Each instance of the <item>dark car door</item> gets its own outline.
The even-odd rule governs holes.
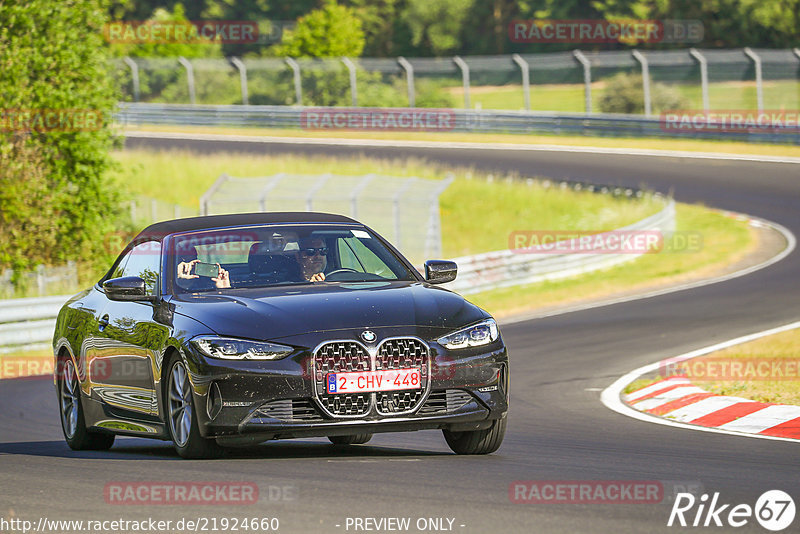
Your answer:
[[[169,334],[168,327],[154,320],[155,304],[146,301],[134,302],[112,301],[103,294],[102,305],[98,306],[96,331],[85,353],[90,367],[90,386],[94,397],[119,413],[121,409],[128,416],[157,414],[155,378],[159,376],[164,347]],[[119,262],[112,277],[137,276],[145,280],[149,294],[155,295],[158,290],[161,244],[157,241],[149,241],[137,245]]]

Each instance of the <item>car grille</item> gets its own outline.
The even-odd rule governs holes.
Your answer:
[[[459,409],[474,399],[469,393],[463,390],[451,389],[443,391],[438,391],[431,393],[424,405],[419,411],[419,415],[434,415],[450,413]]]
[[[376,410],[382,414],[394,414],[412,411],[424,396],[428,386],[428,351],[426,346],[416,339],[390,339],[380,345],[376,358],[376,370],[385,370],[415,368],[421,368],[422,389],[417,390],[376,393]]]
[[[394,415],[414,411],[424,399],[429,385],[429,356],[427,346],[418,339],[410,338],[396,338],[387,340],[379,345],[375,354],[374,365],[367,349],[356,341],[338,341],[327,343],[318,348],[314,355],[314,367],[316,394],[321,405],[330,415],[348,417],[367,415],[374,408],[379,415]],[[326,393],[325,381],[327,373],[336,372],[353,372],[373,370],[388,370],[406,368],[420,368],[422,386],[419,390],[330,395]]]
[[[325,378],[328,373],[367,371],[371,369],[370,356],[366,349],[357,342],[339,341],[325,344],[316,351],[314,358],[315,380],[318,398],[326,411],[335,416],[352,416],[365,415],[370,411],[372,404],[371,394],[326,395]]]
[[[284,400],[273,401],[263,405],[255,412],[254,417],[261,418],[270,418],[288,422],[317,422],[323,420],[315,407],[310,401],[303,399],[286,399]]]
[[[419,341],[415,339],[390,339],[380,345],[376,359],[376,370],[386,370],[410,368],[422,367],[424,371],[427,371],[427,348]]]

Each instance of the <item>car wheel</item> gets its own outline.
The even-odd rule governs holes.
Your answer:
[[[458,454],[488,454],[496,451],[500,446],[503,440],[506,428],[507,418],[503,418],[495,420],[490,428],[483,430],[456,432],[445,430],[443,432],[446,442],[453,451]]]
[[[200,433],[193,402],[192,387],[190,383],[187,370],[182,360],[178,357],[173,360],[168,372],[167,394],[168,424],[170,434],[176,450],[182,458],[211,458],[221,456],[222,448],[212,439],[206,439]]]
[[[107,450],[113,446],[115,435],[108,433],[93,432],[86,429],[85,421],[82,407],[80,383],[73,362],[69,357],[60,361],[61,371],[58,383],[59,403],[63,433],[68,446],[74,450]]]
[[[367,443],[371,439],[373,435],[368,433],[363,434],[359,434],[338,436],[328,436],[328,439],[335,445],[347,445],[362,444]]]

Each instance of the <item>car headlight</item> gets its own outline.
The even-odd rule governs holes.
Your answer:
[[[449,349],[457,349],[478,346],[488,344],[498,339],[499,335],[499,331],[496,322],[492,319],[488,319],[474,325],[464,328],[442,337],[437,340],[439,344]]]
[[[204,354],[212,358],[236,360],[277,360],[285,357],[291,353],[294,349],[288,346],[267,342],[260,342],[212,336],[201,336],[191,340],[192,344]]]

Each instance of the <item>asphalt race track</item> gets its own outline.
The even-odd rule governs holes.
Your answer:
[[[420,518],[450,518],[454,532],[644,532],[676,530],[666,526],[672,504],[517,504],[509,501],[509,485],[518,480],[555,481],[601,480],[622,481],[666,481],[698,485],[724,503],[754,505],[759,495],[772,488],[787,491],[800,505],[800,465],[798,444],[678,429],[634,420],[608,410],[600,401],[600,390],[631,369],[697,348],[800,319],[800,254],[796,251],[782,261],[758,272],[717,284],[661,296],[507,325],[501,328],[512,357],[512,399],[508,434],[499,452],[485,457],[461,457],[450,453],[439,431],[378,435],[367,445],[336,449],[324,440],[284,441],[231,452],[224,461],[187,461],[179,459],[168,443],[122,438],[109,453],[73,453],[62,440],[53,384],[44,378],[0,382],[0,516],[30,519],[171,519],[210,517],[278,517],[281,532],[364,532],[345,525],[348,517],[409,517],[413,533]],[[167,140],[128,139],[127,147],[187,147],[202,153],[213,151],[355,155],[391,158],[414,157],[482,169],[631,186],[645,186],[664,192],[674,190],[675,198],[748,213],[780,223],[800,236],[800,167],[795,164],[559,152],[414,148],[371,148]],[[122,481],[246,481],[258,484],[261,500],[250,506],[121,506],[105,504],[104,485]],[[765,531],[752,519],[741,531]],[[799,517],[787,531],[797,531]]]

